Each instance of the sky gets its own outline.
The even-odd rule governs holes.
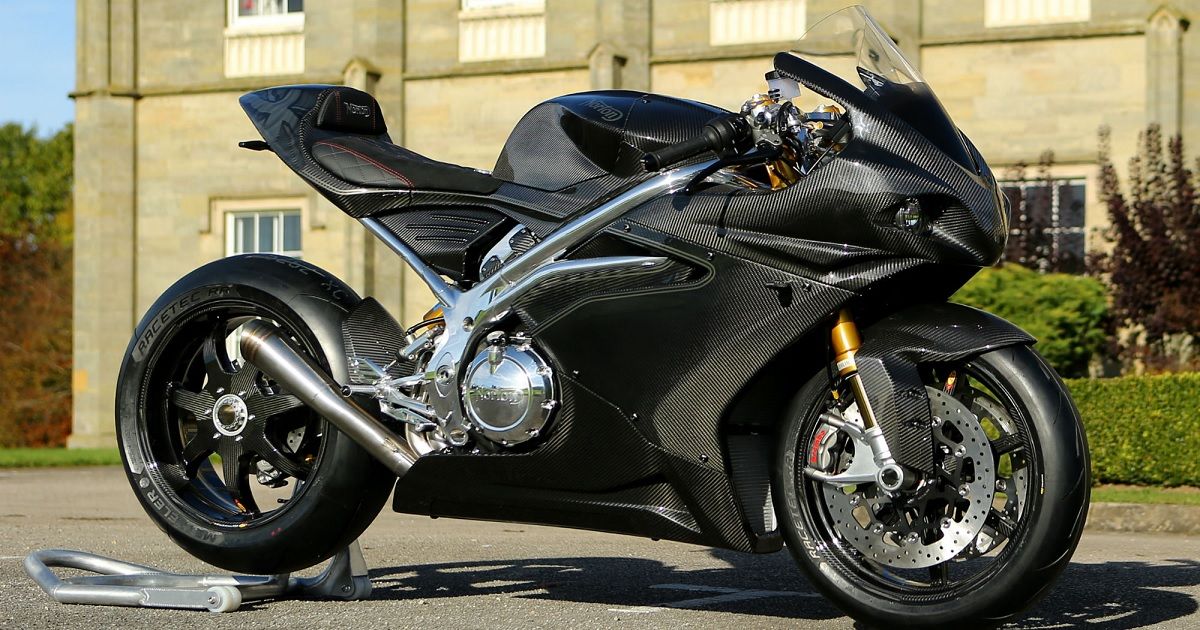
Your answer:
[[[75,0],[0,0],[0,123],[17,122],[27,127],[35,125],[43,136],[52,133],[74,118],[74,105],[67,95],[74,87]]]

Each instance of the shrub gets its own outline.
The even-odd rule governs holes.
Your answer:
[[[1180,373],[1151,376],[1136,376],[1108,379],[1071,379],[1067,384],[1082,416],[1091,450],[1093,482],[1098,483],[1118,483],[1172,486],[1200,484],[1200,423],[1200,373]]]
[[[1120,348],[1126,362],[1140,361],[1152,369],[1177,369],[1187,366],[1187,355],[1180,356],[1171,341],[1200,335],[1200,269],[1195,262],[1200,248],[1200,174],[1187,167],[1180,135],[1167,139],[1165,152],[1162,130],[1153,124],[1140,135],[1138,154],[1130,160],[1127,191],[1123,189],[1111,159],[1110,132],[1102,129],[1100,158],[1101,184],[1100,196],[1108,211],[1110,225],[1105,233],[1111,246],[1110,252],[1092,254],[1092,270],[1101,274],[1112,287],[1112,314],[1117,326],[1136,332]]]
[[[1087,376],[1089,360],[1103,352],[1107,343],[1105,328],[1107,305],[1104,286],[1096,279],[1062,274],[1040,274],[1012,263],[1001,267],[985,269],[954,295],[953,300],[991,312],[1016,324],[1038,339],[1037,349],[1063,377]]]

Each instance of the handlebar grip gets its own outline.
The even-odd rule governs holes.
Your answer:
[[[749,125],[741,115],[729,115],[715,118],[707,123],[700,134],[691,139],[665,147],[656,151],[649,152],[642,156],[641,160],[646,171],[657,171],[707,151],[720,152],[730,148],[736,148],[752,135]]]
[[[701,134],[689,140],[667,146],[661,149],[647,153],[642,158],[643,164],[647,171],[657,171],[671,165],[682,161],[709,150],[709,140],[705,135]]]

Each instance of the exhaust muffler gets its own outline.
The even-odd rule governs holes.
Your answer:
[[[280,335],[275,327],[261,320],[254,320],[243,324],[240,345],[241,353],[245,359],[335,426],[400,477],[408,471],[417,458],[405,440],[386,427],[376,416],[342,394],[342,388],[311,358],[295,349]]]

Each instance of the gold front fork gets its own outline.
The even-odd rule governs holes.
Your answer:
[[[831,341],[835,356],[835,364],[839,375],[849,383],[863,422],[863,436],[872,451],[873,459],[880,468],[877,474],[877,483],[887,492],[895,492],[912,485],[912,476],[895,462],[882,431],[878,425],[859,372],[855,358],[862,343],[858,328],[849,309],[841,309],[831,332]]]
[[[832,345],[835,355],[835,364],[840,376],[848,380],[863,419],[865,430],[876,426],[875,416],[868,399],[860,377],[855,359],[856,354],[861,345],[861,337],[852,315],[848,309],[842,309],[832,330]]]

